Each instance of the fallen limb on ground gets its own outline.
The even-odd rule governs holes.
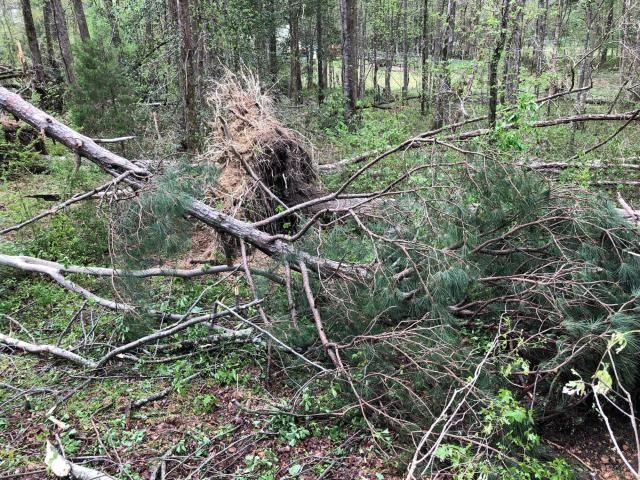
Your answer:
[[[96,368],[98,364],[94,362],[74,353],[52,345],[39,345],[19,340],[0,333],[0,344],[2,344],[31,353],[40,354],[49,354],[54,356],[88,368]]]
[[[79,480],[117,480],[117,478],[94,469],[75,464],[69,461],[63,457],[49,441],[47,441],[46,448],[45,464],[57,478],[73,478]]]

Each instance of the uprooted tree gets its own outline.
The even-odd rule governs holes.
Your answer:
[[[108,198],[117,213],[114,266],[69,265],[33,257],[0,255],[0,267],[42,275],[93,303],[124,313],[131,323],[140,318],[171,320],[173,324],[89,358],[53,345],[38,345],[2,334],[0,342],[19,350],[56,356],[91,370],[103,369],[115,361],[126,362],[145,345],[202,323],[210,325],[212,334],[172,348],[194,348],[202,341],[255,341],[264,346],[270,361],[274,350],[282,353],[278,360],[312,372],[317,385],[336,384],[369,426],[384,424],[415,442],[416,448],[406,478],[434,467],[449,441],[490,446],[481,455],[511,469],[512,459],[506,458],[491,443],[514,426],[473,421],[479,412],[489,412],[492,404],[486,387],[514,386],[539,415],[553,415],[585,400],[561,394],[568,384],[603,371],[603,355],[615,366],[616,382],[604,387],[617,393],[637,392],[638,343],[634,339],[640,325],[636,303],[640,289],[640,246],[637,225],[640,215],[621,199],[618,207],[603,196],[554,182],[537,171],[558,170],[563,166],[516,162],[497,152],[511,131],[579,122],[618,121],[625,126],[635,121],[638,113],[585,115],[502,125],[499,129],[455,130],[446,127],[414,137],[387,151],[370,154],[330,167],[351,169],[340,187],[328,192],[322,189],[316,164],[299,136],[278,123],[258,85],[246,79],[241,87],[229,78],[210,95],[216,113],[208,151],[193,165],[167,165],[155,170],[151,162],[127,160],[69,128],[8,90],[0,87],[0,107],[113,176],[108,183],[44,212],[33,221],[88,198]],[[213,313],[161,313],[132,294],[136,280],[153,276],[195,277],[226,272],[244,274],[252,299],[231,306],[218,299],[207,306]],[[165,248],[171,238],[179,248],[181,234],[197,223],[224,248],[226,263],[190,269],[155,265],[175,263],[175,249]],[[356,189],[357,179],[396,153],[407,153],[428,146],[439,152],[415,157],[397,177],[387,178],[370,190]],[[105,298],[80,285],[78,278],[101,277],[111,280],[116,299]],[[229,316],[249,328],[236,330],[215,322]],[[254,249],[269,256],[268,264],[252,262]],[[487,138],[488,149],[464,140]],[[167,241],[145,240],[159,231]],[[530,454],[529,446],[520,446],[523,457]],[[500,397],[506,406],[514,399]]]

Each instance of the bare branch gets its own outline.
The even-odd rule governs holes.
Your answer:
[[[82,366],[93,369],[97,367],[96,363],[72,352],[52,345],[40,345],[19,340],[0,333],[0,343],[15,348],[31,353],[40,354],[49,354]]]

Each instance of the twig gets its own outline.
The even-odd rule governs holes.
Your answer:
[[[303,262],[299,262],[299,266],[303,284],[303,286],[314,321],[319,338],[327,354],[335,366],[337,370],[343,370],[344,368],[336,350],[334,345],[330,343],[325,333],[323,323],[318,310],[315,304],[315,300],[311,289],[307,267]]]
[[[226,305],[219,301],[215,303],[224,309],[241,321],[255,328],[272,339],[285,350],[299,358],[305,362],[319,370],[323,373],[329,372],[329,370],[318,364],[308,359],[283,342],[273,335],[271,333],[255,323],[249,320],[244,318],[236,312]]]

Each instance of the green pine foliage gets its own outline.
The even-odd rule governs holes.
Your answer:
[[[476,383],[487,399],[512,382],[534,382],[536,372],[547,371],[538,377],[536,388],[539,398],[547,397],[551,403],[533,405],[535,409],[554,408],[566,401],[561,391],[573,368],[586,379],[595,372],[612,333],[626,334],[629,344],[616,355],[616,365],[626,388],[637,390],[640,317],[634,304],[640,289],[639,247],[636,227],[629,224],[604,197],[553,185],[543,177],[500,162],[488,163],[484,167],[455,177],[454,182],[465,187],[433,190],[423,195],[430,201],[429,222],[420,214],[421,204],[409,196],[398,201],[388,222],[381,217],[367,223],[367,227],[379,237],[371,241],[354,222],[331,228],[330,241],[325,237],[320,249],[323,255],[363,264],[379,258],[377,274],[368,282],[334,282],[315,285],[315,292],[330,291],[318,300],[328,337],[348,346],[340,350],[342,361],[350,367],[350,380],[363,400],[381,405],[400,431],[429,423],[442,408],[451,391],[470,378],[493,338],[500,332],[500,344]],[[302,308],[298,330],[290,328],[285,337],[304,352],[318,351],[310,312]],[[303,294],[299,293],[297,305],[307,305]],[[353,388],[344,386],[344,399]],[[382,241],[382,236],[399,242]],[[347,248],[355,242],[358,248]]]
[[[32,145],[24,146],[17,142],[12,142],[6,141],[0,127],[0,179],[5,181],[15,179],[24,175],[46,172],[47,168],[46,162],[42,159],[40,155]]]
[[[131,135],[136,129],[136,108],[130,80],[124,67],[118,61],[118,51],[101,36],[96,36],[90,40],[77,45],[75,51],[76,82],[71,88],[69,94],[69,113],[74,124],[81,128],[87,135],[102,136],[110,136]]]

